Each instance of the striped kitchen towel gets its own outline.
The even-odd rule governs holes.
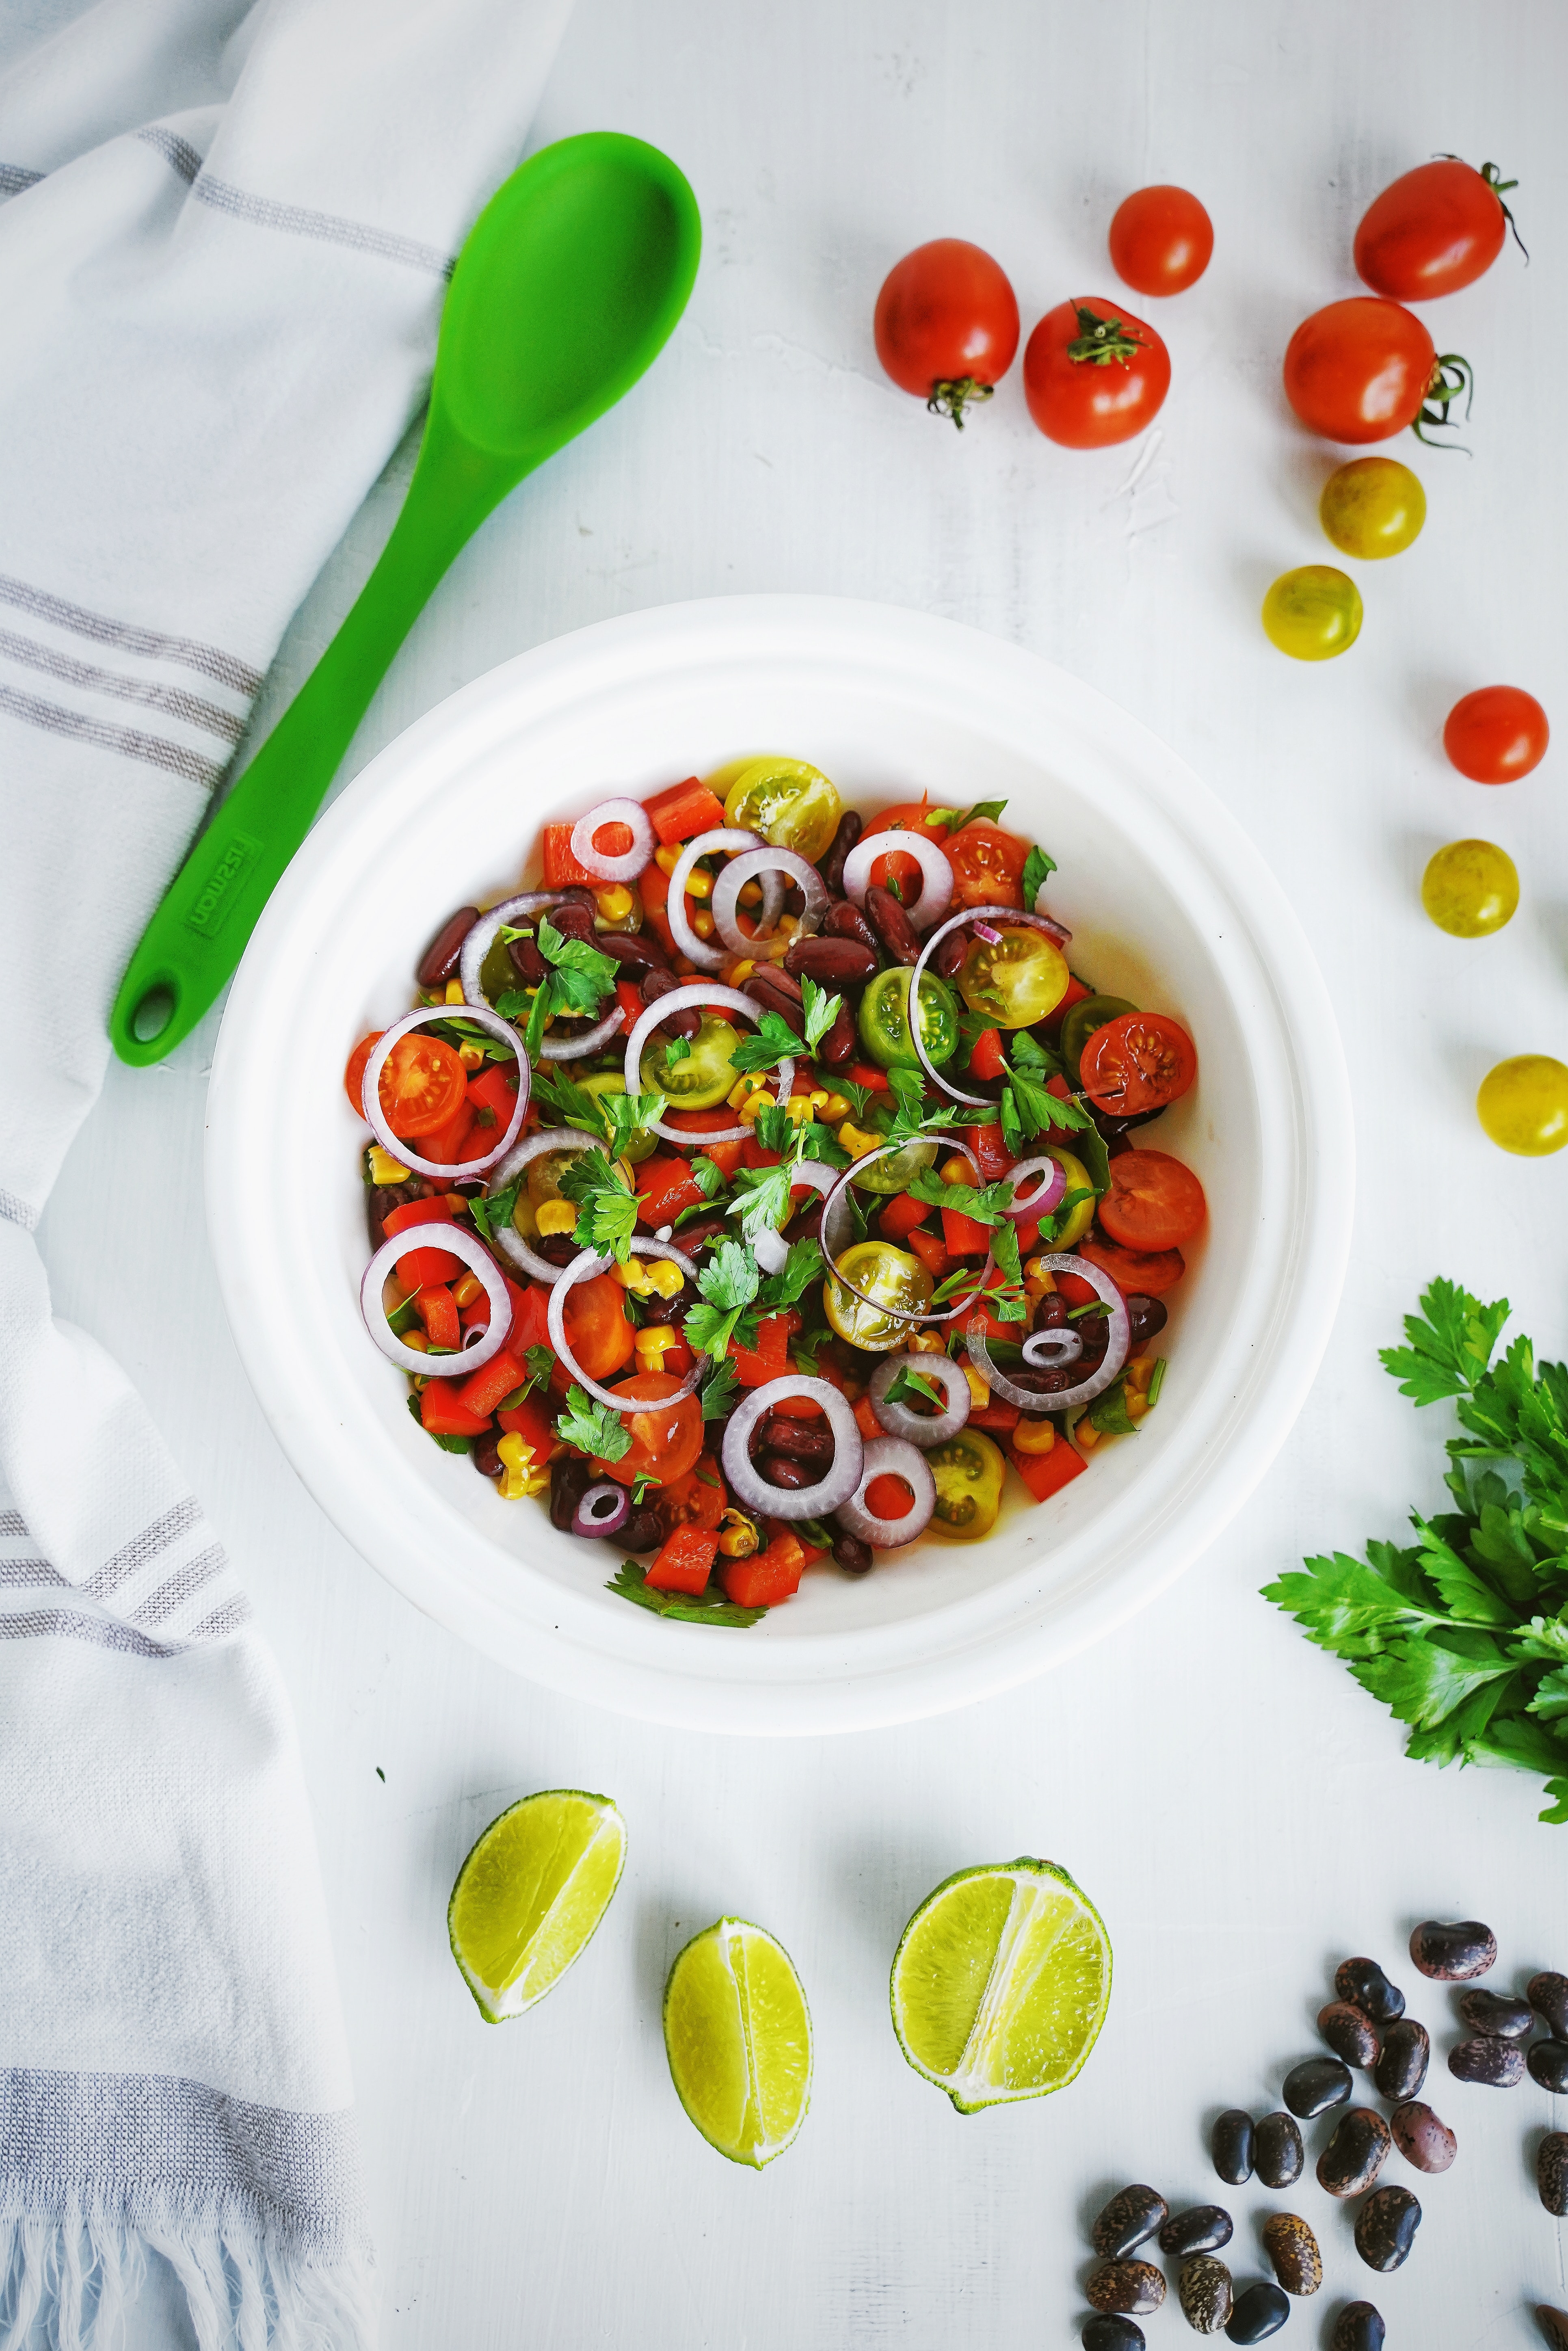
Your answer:
[[[517,160],[570,0],[42,0],[0,14],[0,943],[5,959],[7,1093],[0,1131],[0,2346],[107,2345],[154,2248],[183,2281],[200,2351],[357,2351],[374,2338],[374,2286],[343,2035],[299,1758],[277,1672],[214,1531],[123,1375],[89,1335],[55,1319],[33,1231],[62,1158],[102,1082],[106,1017],[129,953],[228,767],[285,625],[422,402],[450,260],[486,197]]]

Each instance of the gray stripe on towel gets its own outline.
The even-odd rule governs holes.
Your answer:
[[[49,1562],[40,1558],[0,1558],[0,1588],[28,1589],[45,1586],[68,1587],[68,1580]]]
[[[451,277],[455,258],[417,240],[343,217],[255,195],[203,171],[192,185],[192,198],[250,225],[285,234],[330,243],[444,278]]]
[[[214,1642],[226,1637],[250,1620],[253,1612],[246,1595],[240,1592],[199,1623],[187,1636],[192,1646]]]
[[[228,1564],[222,1544],[214,1542],[183,1565],[131,1614],[131,1621],[147,1629],[162,1625],[203,1588],[225,1573]]]
[[[137,140],[160,153],[180,177],[188,183],[193,182],[202,168],[204,160],[198,151],[187,141],[160,126],[143,127],[133,134]]]
[[[0,1538],[27,1537],[28,1530],[21,1513],[14,1510],[0,1510]]]
[[[187,1495],[162,1513],[108,1559],[89,1578],[83,1589],[91,1597],[107,1603],[115,1591],[142,1566],[166,1550],[203,1520],[202,1506],[193,1495]]]
[[[151,1658],[168,1658],[179,1653],[175,1648],[152,1639],[113,1618],[93,1616],[63,1608],[51,1608],[9,1613],[0,1611],[0,1641],[53,1637],[71,1639],[110,1650]]]
[[[264,683],[264,674],[238,657],[195,641],[102,615],[16,579],[0,574],[0,601],[66,631],[134,655],[166,661],[189,669],[252,699]]]
[[[45,177],[44,173],[16,165],[0,163],[0,197],[21,193],[37,184]]]
[[[226,763],[212,761],[169,739],[89,718],[57,705],[0,684],[0,710],[22,722],[171,772],[208,790],[214,789],[224,776]]]
[[[27,1231],[34,1229],[39,1219],[39,1210],[4,1189],[0,1189],[0,1217],[16,1224]]]
[[[183,689],[125,676],[5,629],[0,629],[0,655],[68,684],[103,694],[152,710],[218,737],[235,746],[245,731],[244,718]]]

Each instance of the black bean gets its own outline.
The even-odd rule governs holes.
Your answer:
[[[1088,2319],[1080,2336],[1084,2351],[1145,2351],[1145,2336],[1132,2319],[1119,2315],[1099,2314]]]
[[[497,1449],[502,1431],[489,1430],[474,1439],[470,1456],[476,1468],[487,1479],[496,1479],[503,1474],[506,1466],[501,1459]]]
[[[1456,2158],[1457,2140],[1454,2132],[1444,2124],[1430,2106],[1417,2100],[1398,2105],[1390,2119],[1391,2135],[1399,2152],[1416,2168],[1429,2175],[1446,2171]]]
[[[778,1414],[769,1415],[758,1439],[763,1449],[804,1462],[825,1464],[833,1457],[834,1446],[832,1432],[825,1421],[810,1422]]]
[[[1228,2184],[1239,2186],[1252,2177],[1254,2156],[1253,2121],[1249,2114],[1234,2108],[1220,2114],[1211,2132],[1211,2156],[1217,2174]]]
[[[1475,2031],[1513,2040],[1526,2038],[1535,2028],[1535,2015],[1529,2001],[1477,1988],[1462,1993],[1458,2003],[1460,2018]]]
[[[920,959],[920,943],[903,908],[888,891],[873,883],[867,889],[865,900],[866,915],[885,953],[894,963],[912,967]]]
[[[1385,2322],[1373,2304],[1358,2300],[1346,2305],[1337,2318],[1328,2351],[1383,2351],[1385,2336]]]
[[[866,1574],[875,1563],[872,1548],[860,1537],[846,1530],[835,1528],[832,1547],[832,1555],[836,1563],[847,1573],[858,1576]]]
[[[1215,2252],[1229,2242],[1235,2231],[1230,2214],[1216,2204],[1191,2208],[1167,2218],[1158,2231],[1161,2251],[1172,2258],[1182,2259],[1191,2255]]]
[[[1527,2053],[1527,2065],[1531,2077],[1538,2085],[1556,2095],[1568,2091],[1568,2043],[1549,2037],[1533,2043]]]
[[[367,1195],[367,1221],[371,1249],[380,1249],[387,1238],[384,1220],[398,1207],[410,1204],[425,1196],[423,1184],[415,1177],[396,1186],[371,1186]]]
[[[570,1532],[577,1507],[594,1478],[590,1462],[575,1456],[560,1455],[551,1464],[549,1511],[551,1524],[559,1531]]]
[[[663,1525],[656,1511],[644,1508],[632,1511],[620,1535],[614,1539],[624,1551],[639,1555],[658,1549],[664,1538]]]
[[[1448,2061],[1450,2073],[1460,2081],[1484,2086],[1509,2087],[1517,2085],[1524,2076],[1524,2053],[1516,2044],[1495,2035],[1484,2034],[1472,2037],[1457,2044],[1449,2053]]]
[[[1363,2204],[1354,2225],[1354,2241],[1361,2258],[1369,2266],[1383,2273],[1398,2269],[1409,2255],[1422,2216],[1420,2202],[1411,2191],[1396,2184],[1378,2188]]]
[[[1536,2012],[1541,2015],[1556,2039],[1568,2043],[1568,1977],[1550,1970],[1534,1974],[1526,1988],[1526,1997]]]
[[[1168,1319],[1167,1309],[1162,1300],[1134,1292],[1125,1300],[1129,1326],[1129,1353],[1135,1353],[1150,1340],[1165,1329]]]
[[[777,1488],[787,1490],[802,1490],[821,1482],[821,1468],[793,1459],[779,1453],[768,1453],[756,1463],[759,1472],[766,1481]]]
[[[1156,2232],[1169,2215],[1166,2199],[1146,2184],[1132,2184],[1114,2194],[1098,2214],[1091,2228],[1091,2241],[1096,2252],[1110,2260],[1123,2259]]]
[[[1177,2278],[1177,2294],[1182,2312],[1192,2330],[1201,2335],[1215,2335],[1224,2330],[1233,2309],[1233,2289],[1230,2273],[1227,2265],[1206,2253],[1197,2253],[1182,2262]]]
[[[820,986],[833,989],[860,985],[871,977],[878,967],[875,953],[854,939],[818,936],[794,939],[784,957],[784,971],[802,981],[808,977]]]
[[[1425,2026],[1406,2015],[1390,2026],[1384,2037],[1383,2051],[1373,2074],[1377,2087],[1385,2097],[1397,2102],[1416,2098],[1424,2084],[1429,2064],[1430,2043]]]
[[[837,1068],[854,1058],[857,1048],[857,1036],[854,1017],[846,1003],[841,1007],[831,1026],[815,1050],[817,1062],[830,1068]]]
[[[1405,1997],[1387,1977],[1379,1964],[1367,1957],[1354,1957],[1341,1962],[1335,1972],[1334,1988],[1338,1996],[1360,2008],[1375,2023],[1390,2024],[1404,2013]]]
[[[571,1263],[580,1253],[580,1246],[572,1235],[563,1233],[541,1237],[531,1244],[536,1253],[550,1263],[563,1269]]]
[[[1315,2235],[1306,2220],[1293,2213],[1272,2213],[1263,2223],[1261,2237],[1264,2249],[1281,2286],[1292,2296],[1304,2297],[1315,2294],[1322,2283],[1322,2260]]]
[[[1290,2314],[1290,2299],[1277,2284],[1259,2280],[1238,2295],[1225,2331],[1228,2340],[1238,2345],[1255,2346],[1270,2338],[1284,2325]]]
[[[1264,2186],[1276,2189],[1290,2186],[1301,2177],[1304,2165],[1304,2148],[1301,2131],[1294,2118],[1287,2113],[1276,2111],[1263,2117],[1255,2127],[1254,2148],[1257,2175]]]
[[[1320,2033],[1342,2061],[1354,2067],[1371,2069],[1378,2061],[1382,2044],[1377,2028],[1363,2011],[1349,2001],[1337,2001],[1321,2009],[1317,2021]]]
[[[1282,2087],[1283,2101],[1291,2113],[1301,2119],[1312,2119],[1350,2098],[1354,2085],[1349,2068],[1339,2059],[1332,2057],[1313,2057],[1301,2062],[1286,2075]]]
[[[841,816],[830,846],[819,864],[818,870],[831,897],[838,897],[842,892],[842,878],[844,862],[860,840],[863,830],[863,819],[858,811],[850,809]]]
[[[1549,2132],[1543,2136],[1537,2151],[1536,2170],[1539,2195],[1544,2209],[1556,2217],[1568,2217],[1568,2132]]]
[[[931,959],[930,967],[945,979],[953,979],[963,963],[971,941],[962,930],[951,934],[937,946]]]
[[[1085,2289],[1086,2297],[1094,2309],[1107,2313],[1143,2315],[1160,2308],[1166,2294],[1166,2283],[1161,2271],[1145,2262],[1126,2260],[1107,2262],[1092,2275]]]
[[[464,942],[479,917],[479,908],[465,905],[448,918],[427,947],[416,968],[416,978],[423,988],[433,989],[444,984],[456,969]]]
[[[862,909],[849,900],[841,900],[830,906],[822,921],[822,933],[827,935],[852,940],[877,956],[878,945],[876,936]]]
[[[1341,2199],[1361,2194],[1374,2185],[1387,2158],[1392,2144],[1390,2129],[1380,2115],[1367,2107],[1352,2108],[1341,2118],[1330,2142],[1321,2153],[1316,2168],[1317,2180],[1326,2192]]]
[[[1445,1922],[1431,1920],[1421,1923],[1413,1932],[1410,1942],[1411,1957],[1420,1972],[1431,1979],[1447,1981],[1467,1980],[1488,1972],[1497,1960],[1497,1942],[1492,1931],[1479,1921]]]

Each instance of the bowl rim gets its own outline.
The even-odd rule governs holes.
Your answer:
[[[413,1604],[496,1660],[566,1694],[674,1727],[754,1735],[807,1735],[874,1728],[944,1711],[1021,1683],[1108,1635],[1171,1583],[1231,1520],[1266,1473],[1304,1402],[1331,1335],[1347,1268],[1354,1200],[1354,1129],[1348,1072],[1328,992],[1295,910],[1243,828],[1183,759],[1101,693],[1024,648],[914,610],[825,596],[762,595],[667,605],[589,625],[501,664],[436,705],[382,749],[324,811],[272,895],[235,977],[214,1052],[207,1113],[206,1206],[219,1287],[245,1370],[292,1466],[344,1537]],[[298,1350],[267,1311],[251,1265],[254,1219],[267,1208],[257,1168],[258,1105],[245,1078],[252,1057],[265,1058],[273,971],[329,920],[370,839],[419,810],[448,767],[612,690],[666,684],[670,673],[804,659],[889,685],[953,685],[992,710],[1013,704],[1070,722],[1124,762],[1133,784],[1212,875],[1231,929],[1257,967],[1283,1050],[1281,1082],[1296,1150],[1294,1215],[1272,1309],[1254,1339],[1245,1392],[1210,1419],[1186,1481],[1135,1529],[1123,1511],[1115,1574],[988,1624],[949,1625],[947,1642],[925,1650],[900,1627],[874,1628],[846,1642],[801,1643],[794,1677],[747,1668],[748,1643],[724,1639],[721,1671],[713,1632],[651,1619],[662,1638],[652,1658],[611,1653],[567,1602],[506,1606],[430,1541],[455,1515],[432,1504],[423,1528],[404,1526],[350,1473],[320,1413],[300,1408]]]

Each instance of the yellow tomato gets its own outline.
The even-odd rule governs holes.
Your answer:
[[[1266,633],[1278,649],[1294,658],[1313,662],[1332,658],[1348,649],[1359,634],[1363,617],[1362,599],[1353,581],[1343,571],[1330,566],[1308,565],[1285,573],[1272,583],[1262,604],[1262,620]]]
[[[1013,1029],[1030,1026],[1048,1016],[1066,993],[1071,975],[1061,951],[1045,933],[1028,927],[1014,925],[1002,928],[995,940],[974,937],[959,970],[956,984],[967,1006],[999,1029]]]
[[[1434,854],[1424,872],[1421,893],[1424,908],[1436,925],[1452,936],[1470,938],[1487,935],[1501,928],[1516,911],[1520,895],[1518,873],[1511,858],[1500,847],[1483,841],[1470,840],[1451,843]]]
[[[1483,1081],[1477,1098],[1478,1116],[1486,1134],[1500,1148],[1520,1155],[1544,1156],[1568,1144],[1568,1066],[1547,1055],[1527,1055],[1512,1058],[1496,1066]]]
[[[839,790],[823,773],[801,760],[766,757],[745,765],[727,789],[725,813],[729,825],[755,831],[772,846],[789,848],[812,862],[822,857],[833,840],[842,811]]]
[[[935,1479],[937,1498],[930,1531],[958,1541],[976,1541],[989,1533],[998,1514],[1006,1470],[1006,1459],[992,1440],[982,1432],[967,1426],[925,1455]]]
[[[1343,554],[1363,559],[1383,559],[1405,550],[1420,533],[1426,518],[1427,504],[1421,481],[1408,467],[1388,457],[1368,455],[1338,467],[1323,488],[1319,511],[1326,536]]]
[[[913,1325],[878,1309],[894,1308],[918,1312],[927,1306],[934,1286],[931,1275],[915,1256],[883,1241],[869,1240],[852,1245],[836,1259],[836,1270],[855,1285],[852,1291],[830,1275],[823,1287],[823,1309],[829,1323],[840,1337],[867,1352],[886,1352],[906,1345]]]

